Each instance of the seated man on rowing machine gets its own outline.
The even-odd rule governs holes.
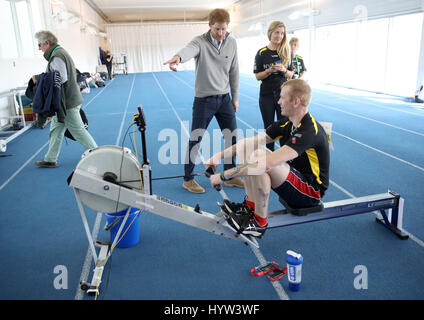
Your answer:
[[[241,140],[234,145],[216,154],[205,163],[206,168],[212,167],[215,172],[221,159],[237,155],[241,165],[210,176],[210,183],[214,187],[231,178],[243,176],[247,196],[243,203],[236,203],[225,200],[222,209],[229,217],[228,222],[237,232],[258,237],[262,237],[267,227],[268,204],[271,189],[277,193],[291,208],[304,208],[317,206],[328,187],[329,179],[329,165],[330,161],[328,140],[323,128],[308,111],[308,107],[311,100],[311,89],[307,82],[301,79],[295,79],[287,82],[282,85],[279,103],[281,107],[283,118],[269,126],[266,130],[253,137]],[[273,152],[266,149],[265,145],[280,138],[285,143],[280,148]]]

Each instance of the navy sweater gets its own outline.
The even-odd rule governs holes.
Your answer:
[[[34,113],[36,113],[47,116],[53,116],[61,107],[61,97],[60,93],[61,87],[60,76],[59,72],[56,71],[39,74],[37,80],[37,87],[35,95],[33,101],[33,109]]]

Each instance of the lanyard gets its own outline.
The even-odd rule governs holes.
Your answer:
[[[49,60],[49,63],[53,54],[57,49],[61,48],[61,46],[59,45],[55,47],[51,53],[48,60]]]
[[[300,71],[299,68],[300,70],[299,66],[298,57],[296,54],[296,66],[297,72],[300,76]]]

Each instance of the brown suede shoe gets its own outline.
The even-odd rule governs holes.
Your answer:
[[[43,160],[44,161],[36,161],[34,164],[37,166],[47,168],[57,168],[58,166],[57,162],[47,162]]]
[[[245,187],[244,184],[243,180],[239,177],[236,177],[232,179],[224,182],[224,185],[228,187],[236,187],[243,188]]]
[[[205,189],[198,184],[193,178],[192,180],[188,181],[184,181],[182,187],[193,193],[205,193]]]

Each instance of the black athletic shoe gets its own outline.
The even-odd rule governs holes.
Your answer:
[[[224,205],[221,206],[222,210],[227,214],[241,214],[252,215],[253,213],[246,204],[246,201],[245,201],[241,203],[231,202],[227,199],[224,199]]]
[[[263,227],[258,224],[254,217],[253,210],[247,206],[246,201],[242,203],[235,203],[228,200],[224,200],[224,204],[221,208],[229,217],[228,222],[237,232],[242,234],[255,236],[260,238],[266,232],[267,225],[263,226]]]
[[[246,202],[240,203],[230,202],[229,200],[225,199],[224,200],[224,204],[220,205],[222,211],[227,221],[232,228],[237,232],[241,233],[241,231],[239,231],[239,226],[238,224],[234,224],[231,218],[232,214],[234,216],[238,216],[240,217],[236,220],[244,219],[248,220],[252,218],[253,218],[253,212],[249,209],[245,203]]]
[[[265,232],[267,228],[268,224],[264,226],[260,226],[254,217],[249,218],[247,215],[241,215],[233,214],[234,213],[230,214],[230,219],[231,223],[236,229],[239,233],[246,235],[250,235],[256,237],[261,238]]]

